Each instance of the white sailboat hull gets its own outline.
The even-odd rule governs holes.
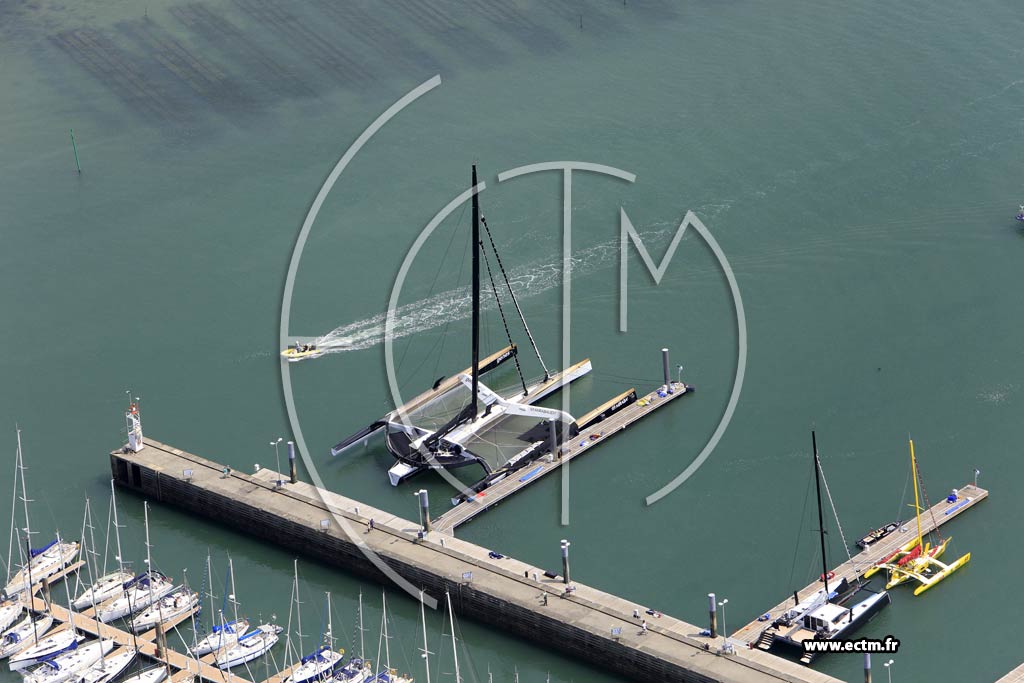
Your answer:
[[[191,611],[198,604],[199,598],[197,593],[191,592],[179,592],[173,595],[167,595],[151,604],[146,610],[133,618],[130,623],[130,627],[133,632],[138,633],[154,628],[158,623],[167,622]]]
[[[327,649],[317,657],[295,668],[284,683],[312,683],[325,680],[332,677],[334,670],[342,660],[342,654]]]
[[[244,635],[239,640],[234,646],[223,649],[216,659],[216,665],[221,669],[228,669],[251,661],[267,653],[278,641],[281,628],[273,625],[261,625],[257,630]]]
[[[9,657],[33,644],[35,636],[42,638],[55,622],[51,615],[36,617],[30,614],[13,627],[4,632],[0,638],[0,660]]]
[[[108,683],[125,671],[138,654],[134,648],[126,648],[104,657],[103,661],[98,661],[86,670],[79,673],[77,683]]]
[[[24,611],[25,607],[23,603],[17,601],[13,601],[0,606],[0,634],[7,629],[18,619]]]
[[[157,600],[161,599],[171,592],[176,587],[170,580],[154,579],[152,587],[133,586],[120,596],[101,606],[98,610],[98,617],[104,624],[124,617],[134,612],[138,612],[147,608]]]
[[[195,656],[200,657],[215,651],[233,647],[238,641],[239,635],[249,631],[249,622],[245,619],[223,625],[208,635],[191,650]]]
[[[136,675],[122,680],[120,683],[161,683],[167,676],[167,669],[163,666],[157,666],[146,670]]]
[[[12,671],[22,670],[61,653],[75,643],[83,641],[85,638],[70,628],[55,633],[39,640],[38,644],[32,646],[13,655],[10,659],[9,665]]]
[[[123,586],[133,578],[132,574],[121,571],[116,571],[103,576],[78,596],[72,603],[74,609],[80,611],[95,605],[99,605],[117,596],[123,592]]]
[[[42,664],[30,673],[24,676],[25,683],[63,683],[75,676],[81,671],[90,667],[95,664],[115,647],[114,641],[105,639],[101,641],[95,641],[80,647],[70,652],[56,657],[52,660]]]
[[[61,571],[70,564],[79,553],[79,544],[75,542],[61,542],[48,549],[31,560],[28,567],[23,567],[11,580],[5,588],[6,593],[12,596],[29,589],[30,583],[38,583],[44,579],[48,579]]]

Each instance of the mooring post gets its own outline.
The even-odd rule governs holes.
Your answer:
[[[864,679],[865,683],[872,683],[871,666],[871,660],[870,653],[865,653],[864,658]]]
[[[156,659],[163,659],[166,652],[166,639],[162,623],[158,623],[156,626]]]
[[[563,573],[563,583],[569,586],[570,582],[569,549],[570,543],[568,540],[562,539],[560,543],[562,557]]]
[[[662,348],[663,371],[664,383],[666,387],[671,387],[669,367],[669,348]]]
[[[429,497],[427,489],[422,489],[418,491],[419,503],[423,526],[423,531],[426,533],[431,530],[431,523],[429,509]]]
[[[42,589],[44,597],[44,601],[48,606],[51,605],[51,597],[50,582],[46,577],[41,580]]]
[[[708,593],[709,607],[710,629],[710,637],[713,639],[717,637],[717,616],[716,597],[715,593]]]
[[[293,441],[287,441],[288,451],[288,456],[290,471],[290,484],[297,484],[296,453],[295,445]]]
[[[81,168],[73,131],[73,129],[69,129],[70,133],[70,136],[73,148],[76,165],[77,171],[81,175]]]

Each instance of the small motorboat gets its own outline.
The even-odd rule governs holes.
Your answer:
[[[249,627],[249,621],[245,618],[219,625],[215,625],[210,633],[197,644],[192,650],[193,654],[198,657],[226,648],[234,646],[238,641],[240,635],[247,632]]]
[[[871,531],[862,538],[856,542],[857,546],[864,550],[883,538],[896,531],[902,524],[902,520],[898,520]]]
[[[29,614],[17,624],[6,631],[0,637],[0,659],[11,656],[34,643],[36,638],[42,638],[53,625],[55,619],[50,615],[37,615]]]
[[[1020,210],[1016,216],[1016,220],[1019,221],[1024,222],[1024,205],[1020,205]]]
[[[24,683],[62,683],[78,677],[80,672],[92,666],[101,660],[103,656],[114,649],[115,645],[114,640],[104,639],[94,641],[63,654],[44,661],[34,670],[24,675]]]
[[[244,664],[263,655],[271,649],[279,640],[279,634],[283,629],[276,625],[264,624],[238,638],[235,644],[220,651],[216,657],[215,663],[220,669],[224,670]]]
[[[325,351],[315,343],[303,343],[298,342],[289,346],[281,352],[281,357],[290,362],[297,362],[303,360],[319,357],[324,355]]]

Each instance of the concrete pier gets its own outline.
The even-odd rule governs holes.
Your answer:
[[[724,639],[700,637],[701,628],[671,617],[647,618],[646,633],[632,611],[645,607],[575,581],[569,593],[559,577],[544,577],[544,570],[511,558],[491,559],[486,549],[435,531],[418,540],[419,524],[349,498],[300,482],[275,489],[278,474],[264,468],[254,475],[227,470],[223,465],[149,439],[139,453],[116,451],[109,456],[115,482],[150,499],[171,504],[301,554],[377,580],[386,580],[379,569],[366,557],[360,547],[373,552],[402,577],[436,597],[448,590],[457,613],[635,680],[686,683],[841,683],[833,678],[756,649],[736,649],[734,654],[720,654]]]

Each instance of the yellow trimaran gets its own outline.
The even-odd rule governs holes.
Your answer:
[[[970,552],[961,557],[953,563],[948,565],[938,560],[951,540],[950,536],[939,545],[933,546],[924,542],[921,525],[921,509],[918,482],[918,473],[913,441],[909,441],[914,487],[917,537],[906,544],[864,573],[864,577],[868,578],[882,569],[889,569],[889,579],[886,590],[912,579],[921,583],[914,591],[914,595],[919,595],[935,585],[971,560]]]

